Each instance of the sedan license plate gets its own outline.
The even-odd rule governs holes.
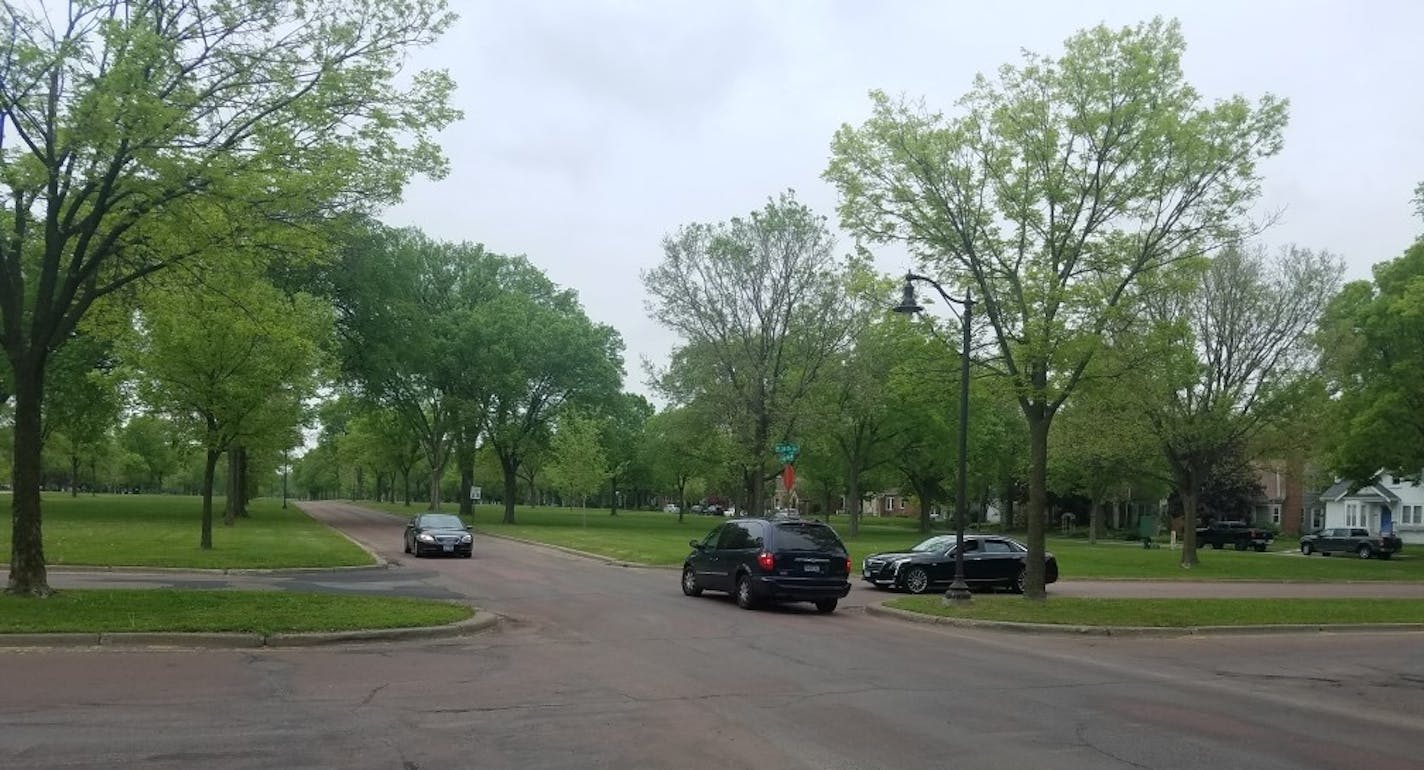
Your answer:
[[[809,574],[817,574],[821,573],[821,566],[816,564],[804,564],[804,571]]]
[[[443,552],[453,552],[453,545],[449,544],[445,544],[443,547]]]

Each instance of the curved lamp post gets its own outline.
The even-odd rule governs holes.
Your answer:
[[[963,299],[952,297],[943,290],[939,283],[929,277],[907,272],[905,278],[901,303],[892,309],[896,313],[914,314],[923,310],[916,300],[913,282],[920,281],[930,284],[946,302],[963,306],[961,321],[962,335],[958,446],[958,477],[957,482],[955,576],[944,597],[947,602],[971,602],[972,595],[964,578],[964,534],[967,515],[967,430],[969,395],[969,362],[971,319],[974,302],[968,291]]]

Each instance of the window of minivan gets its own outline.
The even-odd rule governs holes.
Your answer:
[[[831,528],[820,525],[810,525],[802,523],[782,523],[776,525],[777,538],[775,542],[778,550],[835,550],[844,551],[845,547]]]

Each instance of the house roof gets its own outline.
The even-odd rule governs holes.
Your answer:
[[[1353,483],[1346,481],[1340,481],[1333,485],[1322,494],[1320,500],[1327,502],[1339,502],[1346,499],[1383,500],[1397,503],[1400,499],[1398,495],[1376,481],[1363,485],[1352,491]]]

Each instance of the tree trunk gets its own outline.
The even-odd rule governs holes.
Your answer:
[[[618,512],[618,501],[617,480],[617,476],[610,476],[610,516],[617,516]]]
[[[41,510],[42,460],[42,404],[44,371],[43,364],[27,366],[11,357],[15,404],[13,417],[12,526],[12,540],[9,577],[6,592],[10,594],[40,597],[49,596],[52,592],[48,585],[43,550]]]
[[[851,462],[847,475],[848,494],[850,509],[849,535],[856,538],[859,534],[860,520],[862,509],[859,483],[860,469],[858,463]]]
[[[1026,599],[1042,601],[1046,599],[1045,578],[1045,534],[1044,517],[1047,501],[1047,473],[1048,441],[1051,419],[1042,405],[1033,404],[1025,410],[1030,436],[1029,496],[1027,510],[1027,545],[1029,550],[1026,558],[1024,595]]]
[[[1199,564],[1196,540],[1197,514],[1198,496],[1197,491],[1200,487],[1200,474],[1194,464],[1188,463],[1186,467],[1180,469],[1177,474],[1178,480],[1178,491],[1183,503],[1182,551],[1180,566],[1186,569],[1191,569]]]
[[[474,477],[473,464],[473,458],[470,458],[468,464],[462,456],[460,463],[459,474],[460,472],[459,515],[467,518],[473,515],[472,501],[470,492],[473,486]]]
[[[411,506],[411,496],[410,473],[408,468],[402,472],[403,484],[403,494],[404,504],[407,508]]]
[[[1089,531],[1088,541],[1090,545],[1096,545],[1101,523],[1102,512],[1101,508],[1101,504],[1097,495],[1093,495],[1090,502]]]
[[[77,454],[73,454],[70,459],[71,461],[71,476],[70,481],[71,497],[78,497],[78,486],[80,463],[80,459]]]
[[[516,458],[501,454],[500,460],[503,473],[504,499],[504,509],[503,524],[515,524],[515,498],[518,480],[517,473],[519,464]]]
[[[679,505],[678,516],[678,523],[681,525],[684,521],[684,513],[687,507],[686,487],[688,482],[687,476],[680,476],[678,482]]]
[[[215,469],[220,454],[219,450],[210,447],[206,450],[202,494],[202,516],[200,542],[200,550],[212,550],[213,508],[213,493]]]
[[[225,503],[223,519],[223,526],[228,527],[233,526],[237,513],[240,497],[238,490],[239,477],[238,462],[239,453],[236,444],[231,444],[227,451],[228,461],[227,466]]]

